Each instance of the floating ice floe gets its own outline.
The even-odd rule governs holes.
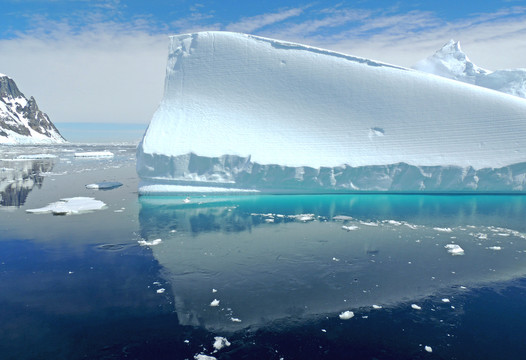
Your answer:
[[[105,207],[106,204],[103,202],[90,197],[75,197],[71,198],[65,198],[41,208],[33,209],[27,209],[26,211],[30,213],[35,213],[39,214],[44,213],[51,213],[55,215],[63,215],[76,214],[90,211],[99,210]]]
[[[347,231],[351,231],[359,229],[359,227],[354,225],[351,225],[347,226],[343,225],[342,228],[343,229]]]
[[[82,152],[75,152],[74,156],[76,157],[89,158],[107,158],[112,157],[115,155],[111,152],[106,150],[104,151]]]
[[[139,245],[144,246],[154,246],[160,244],[162,241],[162,239],[155,239],[151,241],[142,240],[138,240]]]
[[[372,305],[373,309],[381,309],[382,307],[383,306],[376,305]]]
[[[226,346],[227,347],[231,345],[231,344],[225,337],[221,337],[217,336],[218,337],[214,337],[215,342],[214,340],[213,346],[216,350],[220,350],[224,347]]]
[[[23,154],[23,155],[16,156],[18,160],[29,160],[48,159],[52,159],[57,158],[57,156],[52,154]]]
[[[437,227],[432,228],[437,231],[450,233],[451,231],[452,233],[452,229],[450,228],[445,228]]]
[[[431,347],[426,345],[425,347],[425,351],[429,353],[433,353],[431,352],[433,351]]]
[[[422,309],[419,305],[415,304],[412,304],[411,307],[412,308],[416,310],[420,310]]]
[[[210,304],[211,307],[215,307],[219,306],[220,301],[216,299],[214,299]]]
[[[492,247],[488,247],[488,249],[496,251],[499,251],[503,249],[499,246],[490,246]]]
[[[122,186],[123,184],[119,182],[101,182],[97,183],[87,184],[86,187],[88,189],[113,189]]]
[[[296,219],[296,220],[304,222],[311,221],[315,220],[315,215],[313,214],[300,214],[298,215],[291,216]]]
[[[339,313],[339,318],[343,320],[347,320],[352,318],[354,317],[354,313],[351,311],[345,311],[340,314]]]
[[[233,322],[238,322],[238,323],[243,321],[241,319],[232,317],[230,320]]]
[[[159,294],[161,294],[165,292],[165,289],[163,288],[159,288],[161,289],[157,289],[156,292]]]
[[[464,251],[459,245],[455,244],[446,244],[445,247],[449,253],[455,256],[460,255],[464,255]]]
[[[450,303],[450,299],[446,298],[444,298],[443,297],[442,302],[446,303]]]
[[[355,220],[352,217],[344,215],[336,215],[338,216],[334,216],[332,219],[336,221],[346,221]]]
[[[195,360],[217,360],[216,357],[212,356],[210,356],[202,354],[196,354],[194,357]]]

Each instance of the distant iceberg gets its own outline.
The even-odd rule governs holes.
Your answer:
[[[241,192],[250,191],[270,193],[371,192],[524,192],[526,188],[526,100],[512,96],[396,66],[307,46],[238,33],[220,32],[202,32],[171,37],[164,96],[137,150],[137,171],[142,181],[139,192],[143,194],[187,192]]]

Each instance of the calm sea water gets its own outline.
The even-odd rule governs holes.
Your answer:
[[[138,197],[134,146],[70,145],[58,147],[0,147],[0,359],[205,359],[205,355],[223,359],[513,359],[525,357],[526,338],[526,196],[460,196],[378,195]],[[27,209],[40,208],[65,197],[90,196],[107,204],[103,210],[65,216],[26,213]],[[108,159],[79,159],[74,152],[109,150],[116,155]],[[124,186],[106,191],[85,189],[86,184],[104,181],[120,181]],[[20,155],[47,154],[57,157],[33,160],[19,159]],[[218,336],[228,340],[229,346],[213,348]]]

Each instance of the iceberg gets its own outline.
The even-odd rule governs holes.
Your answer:
[[[172,36],[170,45],[163,98],[137,149],[137,171],[141,180],[139,194],[206,192],[311,193],[334,192],[525,192],[526,186],[526,100],[514,96],[401,67],[303,45],[244,34],[211,31]]]
[[[486,70],[474,64],[461,49],[460,45],[458,41],[451,40],[433,55],[420,61],[412,67],[415,69],[440,76],[484,87],[516,96],[526,98],[526,69],[504,69],[493,71]]]

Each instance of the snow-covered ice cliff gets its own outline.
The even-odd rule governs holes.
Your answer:
[[[526,191],[526,101],[517,97],[400,67],[302,45],[242,34],[223,32],[202,32],[171,37],[164,96],[137,150],[137,171],[142,180],[141,193],[166,192],[249,190],[265,192],[399,191]]]
[[[64,143],[64,139],[45,113],[39,109],[34,98],[27,99],[24,95],[18,88],[13,80],[4,74],[0,74],[0,144],[41,144]]]
[[[507,69],[492,71],[487,70],[479,67],[469,60],[468,56],[462,51],[458,41],[451,40],[433,55],[417,63],[413,68],[422,71],[452,79],[492,89],[524,98],[526,98],[526,69]]]

